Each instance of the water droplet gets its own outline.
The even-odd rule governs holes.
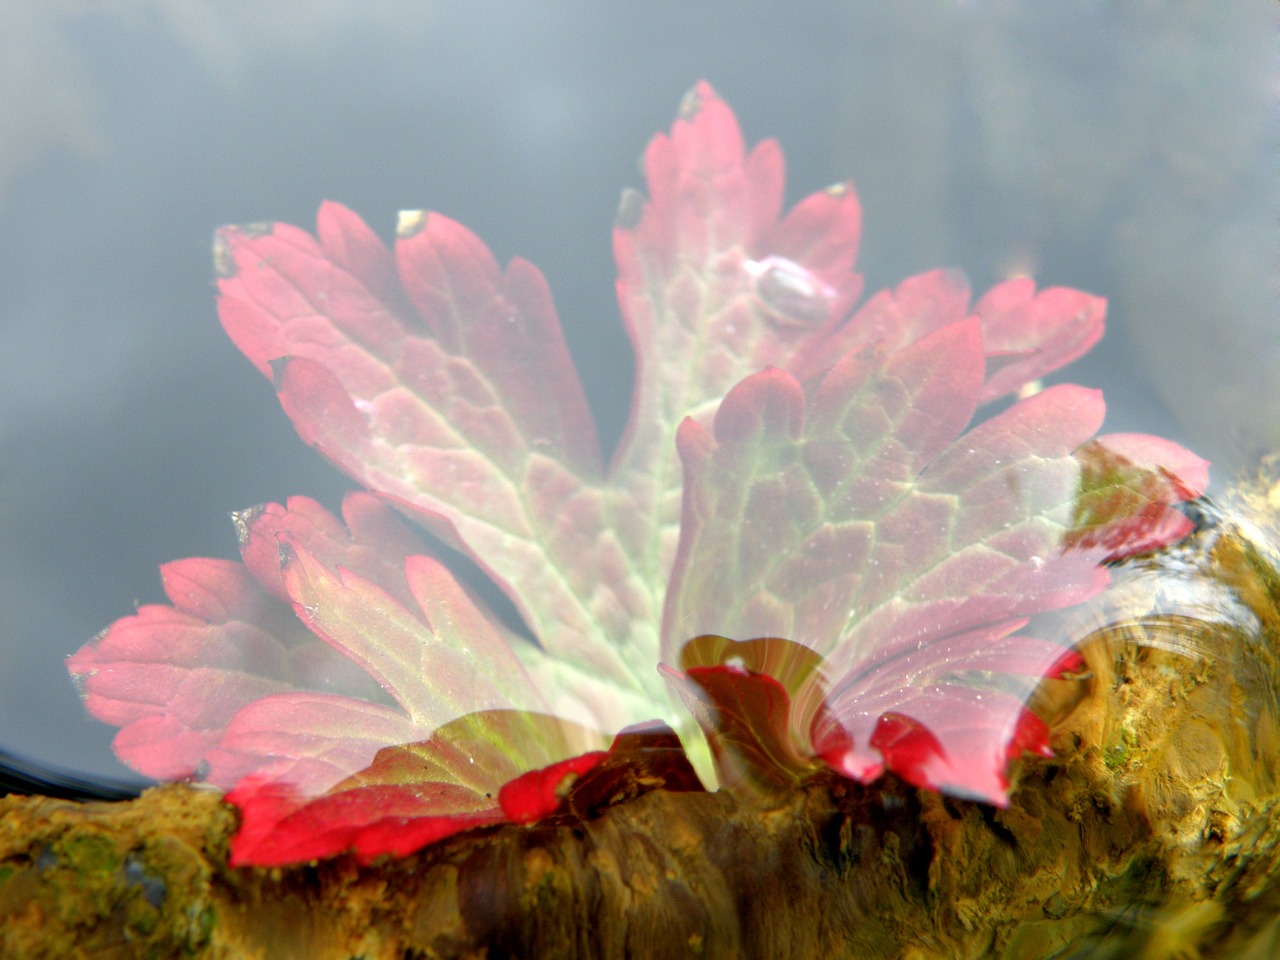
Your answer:
[[[1017,398],[1021,400],[1027,399],[1041,392],[1044,388],[1044,382],[1040,379],[1036,379],[1023,384],[1016,392]]]
[[[767,316],[781,326],[815,326],[827,320],[837,292],[813,272],[786,258],[771,255],[760,260],[745,260],[742,266],[752,279],[755,292]]]
[[[427,218],[426,212],[422,210],[399,210],[396,233],[401,238],[409,238],[421,231],[426,224]]]
[[[639,191],[629,188],[622,192],[615,218],[615,227],[624,230],[632,230],[640,224],[646,204],[645,198]]]
[[[215,236],[214,249],[214,261],[216,274],[219,278],[226,279],[234,277],[237,271],[231,247],[225,236],[220,232]]]
[[[679,110],[680,117],[687,121],[692,120],[697,114],[701,108],[702,104],[702,99],[698,89],[695,87],[687,92],[682,99]]]

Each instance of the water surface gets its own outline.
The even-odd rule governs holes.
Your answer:
[[[1218,482],[1277,436],[1277,347],[1273,293],[1275,187],[1273,7],[1259,0],[1217,9],[1110,3],[817,3],[785,8],[761,2],[735,6],[550,4],[292,2],[0,3],[0,7],[0,83],[13,93],[0,110],[0,706],[0,749],[100,778],[124,775],[109,753],[111,730],[84,716],[61,660],[134,604],[162,600],[156,564],[188,555],[236,556],[228,511],[302,492],[335,507],[346,482],[297,440],[267,386],[224,338],[214,314],[209,236],[219,223],[279,219],[309,226],[320,199],[342,200],[390,237],[398,208],[434,207],[474,228],[502,258],[523,255],[546,271],[606,442],[620,431],[629,399],[630,356],[618,323],[607,234],[620,189],[640,183],[634,164],[651,132],[667,127],[684,90],[705,76],[735,108],[751,140],[774,135],[786,146],[792,197],[852,176],[865,206],[862,266],[872,291],[931,266],[960,266],[978,289],[1014,270],[1031,269],[1043,283],[1077,286],[1110,298],[1110,336],[1064,377],[1108,391],[1109,429],[1160,432],[1215,459]]]

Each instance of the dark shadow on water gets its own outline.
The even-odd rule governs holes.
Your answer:
[[[0,749],[0,795],[39,795],[52,798],[85,801],[103,800],[108,801],[130,799],[138,796],[151,782],[143,780],[114,780],[97,777],[91,780],[57,768],[43,766]]]

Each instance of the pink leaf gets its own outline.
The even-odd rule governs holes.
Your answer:
[[[689,92],[670,134],[653,138],[643,158],[650,198],[626,192],[614,230],[618,299],[637,357],[637,376],[628,431],[613,461],[621,535],[645,575],[660,579],[671,564],[669,531],[677,524],[679,470],[672,453],[676,428],[686,415],[699,416],[741,378],[772,363],[785,369],[814,333],[840,321],[860,295],[863,281],[853,268],[860,238],[860,206],[847,183],[807,197],[779,222],[784,188],[783,158],[775,141],[765,141],[746,152],[736,118],[705,81]]]
[[[207,749],[216,742],[226,722],[241,707],[259,697],[290,689],[290,650],[310,638],[281,604],[265,592],[242,565],[229,561],[195,558],[165,565],[161,570],[163,584],[173,606],[149,605],[118,621],[68,659],[68,668],[81,687],[87,709],[97,718],[121,727],[115,746],[120,758],[142,774],[161,779],[181,779],[194,774]]]
[[[1063,288],[1051,288],[1035,294],[1033,281],[1019,277],[994,287],[981,298],[975,309],[981,321],[989,358],[988,377],[982,396],[983,402],[1017,390],[1024,384],[1053,371],[1087,352],[1102,335],[1105,300],[1079,291]]]
[[[1048,727],[1026,707],[1038,682],[1079,668],[1069,643],[1023,634],[1108,585],[1107,563],[1167,545],[1191,529],[1178,504],[1204,491],[1207,464],[1171,442],[1134,433],[1095,438],[1105,411],[1099,392],[1053,385],[973,425],[981,405],[1023,388],[1081,355],[1102,335],[1105,302],[1089,294],[1013,279],[971,302],[964,277],[941,269],[910,278],[856,308],[860,207],[848,183],[813,194],[783,214],[784,159],[772,140],[747,149],[732,111],[702,82],[644,154],[648,195],[624,193],[613,235],[620,307],[638,362],[630,422],[608,471],[542,275],[522,259],[502,267],[472,232],[438,213],[402,213],[394,251],[345,207],[323,204],[314,235],[285,224],[222,229],[216,245],[221,323],[276,391],[300,435],[371,491],[346,497],[341,521],[305,497],[237,514],[243,563],[192,559],[162,569],[171,606],[149,606],[117,622],[68,661],[92,714],[120,726],[116,751],[139,770],[168,778],[206,773],[242,810],[232,862],[268,866],[353,851],[358,859],[404,854],[468,828],[553,817],[585,817],[651,789],[701,789],[677,735],[665,725],[626,726],[607,750],[607,731],[670,712],[678,696],[703,728],[725,784],[765,790],[787,789],[823,766],[866,784],[888,770],[915,785],[1003,804],[1017,756],[1048,751]],[[513,601],[534,638],[516,638],[395,515],[393,506],[472,558]]]
[[[471,555],[495,577],[549,649],[587,649],[597,670],[624,681],[630,669],[604,648],[594,651],[581,639],[599,631],[592,592],[562,575],[560,567],[588,569],[600,533],[599,462],[594,429],[543,279],[533,266],[517,259],[502,271],[484,245],[464,227],[438,214],[404,214],[394,257],[352,213],[335,204],[324,205],[318,219],[319,240],[284,224],[219,232],[220,313],[228,333],[264,374],[273,378],[283,405],[303,437],[359,481],[425,520],[432,530]]]
[[[1104,299],[1066,288],[1052,288],[1036,293],[1031,279],[1021,278],[1002,283],[986,293],[972,310],[980,328],[986,365],[986,382],[977,401],[985,404],[1057,369],[1088,351],[1102,335],[1106,305]],[[847,320],[810,338],[790,368],[804,377],[822,372],[834,359],[862,347],[877,347],[890,353],[970,314],[968,285],[963,276],[955,271],[937,270],[903,280],[895,290],[878,292]]]
[[[413,722],[399,710],[355,698],[322,693],[300,691],[262,697],[241,708],[228,723],[216,746],[207,752],[207,782],[226,789],[251,776],[289,783],[300,796],[316,796],[368,766],[383,747],[426,739],[432,731]]]
[[[352,493],[343,504],[349,527],[307,498],[292,498],[286,508],[272,503],[237,515],[245,564],[221,560],[192,559],[166,565],[161,574],[172,606],[149,605],[114,625],[67,660],[82,688],[89,711],[99,718],[122,727],[115,747],[121,759],[146,775],[168,780],[191,777],[212,761],[214,781],[226,786],[255,768],[241,757],[234,774],[216,772],[243,743],[223,740],[229,725],[243,732],[242,708],[257,712],[259,730],[268,704],[301,703],[275,696],[306,688],[373,710],[388,709],[368,702],[399,693],[427,727],[413,727],[418,738],[435,724],[475,709],[530,705],[531,684],[494,625],[436,561],[421,556],[405,558],[402,552],[422,545],[375,497]],[[450,697],[437,702],[438,687],[471,670],[457,635],[461,628],[485,668],[466,685],[454,684]],[[403,674],[399,686],[387,675],[399,655],[405,668],[438,672],[437,688],[423,685],[413,673]],[[370,635],[365,618],[379,612],[390,619],[384,632]],[[419,598],[423,595],[447,640],[438,640]],[[258,750],[259,765],[289,752]],[[316,629],[320,608],[333,636]],[[402,626],[399,654],[390,622]],[[292,569],[283,561],[302,556]]]
[[[986,389],[981,321],[973,318],[953,321],[897,348],[855,349],[803,385],[776,369],[751,376],[727,393],[709,434],[690,420],[678,436],[686,470],[681,539],[664,617],[664,652],[671,659],[691,635],[798,637],[823,660],[826,729],[789,717],[802,747],[785,749],[778,725],[788,709],[783,689],[771,690],[761,670],[739,675],[719,667],[686,671],[720,710],[708,725],[711,738],[726,738],[750,769],[798,770],[796,758],[823,756],[853,777],[873,777],[886,767],[917,784],[1004,803],[1009,758],[1043,741],[1026,736],[1025,699],[1066,651],[1009,634],[1029,615],[1086,600],[1106,585],[1106,560],[1177,539],[1188,528],[1170,504],[1199,492],[1204,463],[1167,442],[1127,437],[1115,445],[1144,459],[1136,465],[1101,442],[1084,446],[1103,419],[1100,395],[1068,385],[1051,388],[962,433]],[[1029,672],[1009,695],[979,676],[1016,669]],[[991,664],[992,646],[1009,646],[1005,668]],[[841,761],[832,760],[833,726],[842,730]]]
[[[1078,501],[1068,542],[1074,549],[1102,552],[1108,561],[1157,549],[1182,537],[1192,529],[1193,523],[1173,505],[1202,495],[1207,485],[1207,462],[1168,440],[1147,435],[1117,434],[1103,436],[1081,448],[1078,455],[1083,471],[1083,493]]]
[[[331,571],[300,545],[287,544],[282,564],[285,583],[300,621],[371,675],[416,723],[431,728],[468,712],[539,704],[521,665],[491,624],[438,561],[425,557],[408,557],[398,581],[409,580],[409,593],[435,605],[434,616],[449,633],[442,638],[417,602],[407,607],[376,583],[342,567]],[[455,623],[466,623],[474,632],[470,637],[455,635]]]
[[[270,503],[235,514],[242,558],[257,580],[286,605],[294,602],[283,582],[281,550],[285,543],[302,543],[318,560],[331,568],[340,566],[376,581],[407,605],[412,599],[405,582],[402,557],[426,552],[426,544],[406,527],[400,519],[376,497],[367,493],[349,493],[342,502],[343,521],[337,519],[314,500],[301,496],[290,497],[285,505]]]
[[[852,316],[806,340],[790,369],[799,376],[808,377],[826,370],[835,360],[860,348],[873,346],[890,353],[940,328],[965,318],[968,314],[970,292],[968,282],[958,270],[935,270],[903,280],[894,290],[880,291],[867,300]]]
[[[241,826],[232,841],[230,861],[233,866],[277,866],[327,857],[352,849],[360,862],[367,863],[384,854],[403,856],[461,831],[503,821],[497,805],[479,801],[474,791],[446,783],[435,782],[404,786],[371,786],[338,792],[314,799],[301,796],[290,784],[255,775],[240,782],[227,798],[241,810]]]

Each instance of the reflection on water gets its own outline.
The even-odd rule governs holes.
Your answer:
[[[1211,899],[1220,911],[1177,914],[1193,932],[1257,907],[1202,879],[1262,863],[1241,850],[1275,787],[1274,561],[1205,500],[1206,462],[1171,440],[1136,432],[1096,436],[1105,412],[1099,391],[1038,381],[1089,350],[1102,335],[1103,302],[1085,293],[1014,278],[972,301],[965,280],[950,270],[919,274],[857,307],[861,210],[851,186],[817,192],[783,213],[781,152],[770,140],[747,151],[732,112],[701,82],[644,153],[648,200],[632,196],[614,232],[619,297],[639,367],[632,424],[607,469],[541,273],[519,258],[503,268],[470,230],[437,213],[403,215],[393,248],[342,205],[323,204],[314,235],[283,223],[221,230],[216,245],[220,315],[227,333],[275,388],[302,438],[375,493],[346,496],[341,520],[307,497],[239,513],[240,562],[193,558],[163,568],[168,605],[145,605],[82,648],[67,663],[95,717],[118,726],[116,754],[144,774],[223,787],[240,820],[228,847],[231,865],[285,867],[352,854],[359,866],[412,855],[459,871],[483,902],[451,905],[459,950],[507,943],[504,913],[491,905],[537,872],[570,899],[586,891],[604,914],[634,904],[594,890],[637,868],[613,848],[645,835],[659,860],[667,832],[741,830],[753,838],[743,859],[709,837],[675,877],[721,872],[728,890],[745,889],[785,837],[826,823],[824,848],[782,860],[786,870],[829,878],[771,931],[741,914],[724,944],[759,944],[837,903],[851,911],[841,937],[872,915],[892,918],[857,935],[860,954],[895,955],[930,929],[949,955],[1050,955],[1086,937],[1112,937],[1115,918],[1139,903],[1164,912]],[[407,521],[415,520],[473,558],[511,599],[527,631],[517,636],[439,560]],[[544,951],[563,933],[531,929],[513,941]],[[660,912],[674,909],[666,885],[646,885],[644,899]],[[604,860],[574,852],[594,828]],[[525,857],[525,825],[547,839]],[[713,903],[695,894],[687,923]],[[708,770],[691,719],[706,737]]]
[[[271,865],[342,852],[353,844],[367,861],[390,839],[383,820],[420,820],[422,845],[482,823],[523,822],[556,812],[557,802],[505,802],[522,782],[556,795],[618,748],[612,735],[637,724],[667,723],[701,751],[662,677],[700,720],[724,784],[795,782],[824,767],[868,785],[885,773],[962,798],[1008,805],[1008,765],[1028,752],[1052,756],[1046,723],[1024,707],[1039,680],[1080,672],[1070,641],[1022,632],[1031,617],[1089,601],[1108,586],[1107,564],[1179,541],[1193,525],[1176,506],[1204,492],[1207,463],[1174,442],[1143,433],[1096,436],[1105,412],[1099,391],[1038,383],[1102,338],[1104,302],[1086,293],[1014,278],[972,301],[964,278],[951,270],[918,274],[856,308],[862,209],[850,184],[815,193],[783,213],[783,158],[774,140],[746,149],[734,114],[703,81],[686,96],[670,133],[654,136],[644,154],[648,200],[630,194],[614,234],[620,306],[638,358],[632,423],[607,470],[542,274],[518,258],[503,269],[476,235],[440,213],[401,213],[393,250],[348,208],[324,203],[313,235],[284,223],[222,229],[215,244],[220,318],[230,337],[272,384],[303,439],[372,491],[345,498],[342,522],[305,497],[237,514],[243,563],[193,558],[163,568],[170,606],[149,605],[113,625],[67,661],[91,714],[120,728],[114,752],[137,771],[163,780],[198,778],[229,791],[243,818],[232,861]],[[471,556],[515,605],[533,642],[517,642],[386,503]],[[778,322],[799,292],[816,297],[811,317]],[[1012,393],[1020,399],[973,425],[978,410]]]
[[[322,196],[344,200],[385,225],[403,205],[430,205],[479,228],[503,258],[520,252],[549,272],[607,446],[626,418],[627,366],[605,361],[626,347],[614,325],[609,254],[597,231],[633,168],[638,137],[695,76],[706,75],[751,111],[750,130],[792,143],[793,181],[817,185],[855,174],[877,237],[862,259],[875,288],[934,263],[962,266],[983,287],[1016,259],[1041,275],[1110,296],[1112,335],[1072,379],[1109,388],[1111,429],[1155,430],[1182,439],[1231,474],[1242,446],[1213,447],[1242,423],[1274,424],[1270,278],[1270,164],[1265,132],[1271,94],[1268,3],[1233,4],[1230,14],[1104,3],[1070,14],[1031,4],[855,5],[799,19],[763,4],[734,23],[711,11],[686,12],[678,31],[657,11],[534,10],[482,12],[467,4],[333,3],[298,22],[295,4],[77,3],[2,5],[4,66],[23,93],[3,106],[0,169],[9,170],[0,238],[0,352],[7,358],[0,429],[5,455],[0,568],[0,730],[7,750],[112,777],[104,731],[82,720],[60,659],[135,601],[160,601],[156,560],[195,553],[234,556],[227,512],[302,490],[336,509],[343,486],[291,436],[209,318],[207,234],[218,223],[267,217],[304,221]],[[1147,366],[1177,412],[1209,427],[1181,436],[1132,373]],[[788,62],[786,83],[760,64]],[[1211,381],[1223,403],[1189,384]]]
[[[712,767],[674,690],[707,736],[715,770],[746,822],[799,785],[833,807],[835,861],[874,872],[867,850],[883,841],[882,873],[862,882],[861,916],[872,914],[879,880],[905,892],[864,946],[911,943],[920,926],[951,931],[975,957],[998,941],[1006,957],[1135,950],[1166,956],[1216,940],[1236,950],[1274,906],[1276,695],[1274,533],[1244,528],[1245,507],[1204,504],[1204,463],[1173,442],[1127,433],[1097,439],[1104,409],[1096,392],[1039,380],[1088,350],[1101,332],[1102,300],[1014,278],[973,303],[956,273],[921,273],[848,315],[858,296],[859,202],[846,184],[813,195],[781,219],[781,157],[767,143],[744,159],[732,121],[705,85],[686,101],[672,137],[656,139],[644,158],[652,203],[626,202],[614,235],[622,309],[639,363],[632,422],[607,469],[591,423],[605,365],[580,390],[540,273],[520,259],[501,269],[476,237],[438,213],[405,216],[393,251],[347,209],[327,203],[314,236],[282,224],[222,232],[217,256],[223,325],[278,392],[305,441],[483,566],[524,618],[520,636],[373,498],[348,497],[341,521],[305,498],[240,514],[241,560],[187,560],[165,566],[166,605],[145,604],[71,658],[93,714],[120,728],[115,752],[145,774],[228,786],[243,815],[232,861],[277,865],[354,850],[362,861],[443,843],[441,858],[465,850],[465,830],[624,823],[632,803],[708,803],[688,762],[712,785]],[[1013,55],[994,40],[1021,15],[1004,8],[977,34],[990,44],[968,91],[975,103],[997,86]],[[1015,95],[976,126],[1002,154],[1028,123]],[[1184,424],[1197,421],[1170,372],[1186,361],[1162,348],[1142,351]],[[1128,254],[1113,289],[1159,285]],[[657,716],[681,732],[688,760],[666,726],[620,729]],[[992,414],[975,410],[1012,392],[1022,399]],[[36,870],[59,869],[61,852],[35,856]],[[1138,424],[1143,411],[1121,402],[1121,422]],[[1204,393],[1215,410],[1232,407],[1216,388]],[[743,916],[737,936],[767,936]]]

